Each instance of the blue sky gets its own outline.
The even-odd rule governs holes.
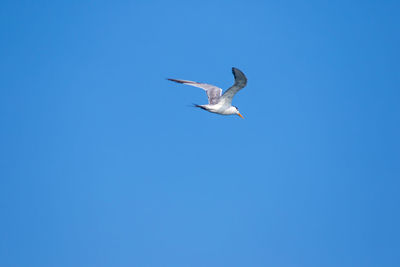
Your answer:
[[[0,146],[0,266],[191,266],[400,266],[399,164],[400,160],[400,109],[399,1],[176,1],[3,1],[0,5]],[[164,78],[177,78],[211,83],[226,89],[234,82],[230,67],[240,68],[248,76],[248,85],[233,99],[246,119],[235,116],[220,116],[190,107],[190,103],[205,104],[207,100],[203,90],[169,82]]]

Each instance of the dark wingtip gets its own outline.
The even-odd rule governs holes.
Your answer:
[[[179,83],[183,83],[180,81],[175,79],[167,78],[166,77],[167,80]]]
[[[232,67],[232,73],[236,74],[234,73],[238,72],[243,73],[241,70],[235,67]]]
[[[244,84],[245,86],[247,82],[247,79],[243,72],[240,70],[234,67],[232,67],[232,72],[234,76],[235,80],[235,82],[239,82]]]

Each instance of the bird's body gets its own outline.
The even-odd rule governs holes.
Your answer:
[[[243,118],[239,112],[237,107],[231,105],[233,96],[240,90],[245,87],[247,83],[247,79],[243,73],[239,70],[235,68],[232,68],[232,71],[235,78],[235,82],[233,86],[226,90],[224,94],[222,94],[222,89],[213,85],[185,80],[169,79],[167,80],[173,81],[179,83],[185,84],[204,89],[208,95],[209,104],[201,105],[194,105],[197,107],[201,108],[210,112],[215,113],[222,115],[237,115]]]
[[[233,115],[237,114],[237,108],[233,106],[223,105],[223,103],[218,103],[216,104],[197,105],[194,106],[201,108],[210,112],[215,113],[222,115]]]

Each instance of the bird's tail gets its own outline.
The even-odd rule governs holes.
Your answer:
[[[193,104],[193,107],[202,108],[200,109],[207,110],[201,105]]]

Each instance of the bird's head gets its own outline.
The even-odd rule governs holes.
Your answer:
[[[236,112],[236,116],[237,115],[244,119],[244,118],[240,113],[237,107],[235,105],[234,107]]]

